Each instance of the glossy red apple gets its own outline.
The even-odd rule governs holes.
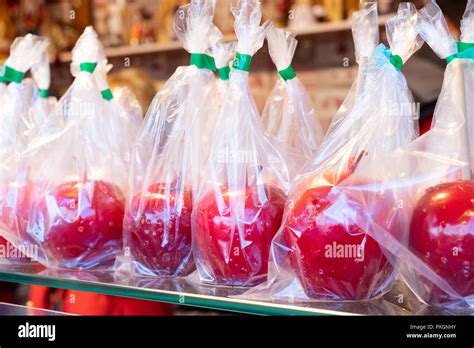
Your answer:
[[[220,190],[212,191],[203,196],[196,208],[195,231],[196,258],[209,274],[215,284],[234,286],[251,286],[263,281],[267,272],[269,252],[272,239],[280,227],[286,196],[282,190],[272,185],[260,185],[249,187],[240,192],[229,191],[226,187],[221,187]],[[238,221],[232,216],[230,207],[231,198],[244,201],[244,221]]]
[[[191,229],[192,195],[190,187],[180,189],[165,183],[158,183],[149,187],[146,193],[138,193],[132,201],[126,220],[126,229],[129,233],[130,252],[138,267],[144,267],[146,272],[151,272],[163,276],[182,276],[188,274],[193,268],[191,253]]]
[[[361,226],[370,218],[376,223],[391,231],[396,228],[396,212],[395,201],[391,195],[372,192],[370,181],[366,179],[352,180],[351,186],[334,185],[333,181],[337,176],[331,174],[316,180],[311,180],[300,186],[299,193],[294,193],[295,199],[287,203],[287,213],[283,233],[285,242],[289,250],[290,263],[306,293],[309,297],[324,300],[361,300],[373,298],[387,291],[393,279],[393,269],[376,241],[368,235]]]
[[[37,211],[33,212],[34,217],[29,226],[28,233],[41,242],[42,247],[53,266],[72,269],[88,269],[111,265],[122,247],[122,230],[124,214],[124,199],[119,188],[112,184],[104,181],[89,181],[82,183],[74,181],[64,183],[43,194],[39,202]]]
[[[474,295],[474,181],[459,181],[457,182],[445,183],[428,189],[418,201],[413,213],[410,232],[410,249],[435,272],[450,285],[457,294],[464,297]],[[450,296],[433,285],[428,303],[440,304],[450,300]]]

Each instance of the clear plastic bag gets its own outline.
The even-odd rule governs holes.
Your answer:
[[[217,120],[216,131],[212,140],[210,155],[203,175],[192,216],[193,238],[193,251],[198,273],[191,275],[191,280],[198,278],[199,282],[233,286],[251,286],[264,280],[267,272],[268,257],[271,240],[279,228],[285,199],[290,180],[287,166],[283,157],[266,134],[254,102],[250,93],[248,80],[251,58],[262,46],[266,33],[271,26],[269,22],[260,25],[262,15],[260,2],[255,0],[235,1],[231,9],[235,19],[235,30],[238,39],[237,54],[232,66],[228,89]]]
[[[47,48],[50,42],[45,39],[45,44],[41,53],[41,60],[31,68],[31,71],[35,86],[33,94],[33,98],[29,116],[33,128],[28,137],[31,139],[38,135],[39,130],[48,122],[48,118],[57,104],[57,98],[49,96],[49,90],[51,82],[51,76],[49,56]]]
[[[229,84],[230,72],[231,68],[230,65],[234,58],[236,53],[237,43],[236,41],[230,42],[225,42],[222,37],[216,44],[211,47],[212,55],[214,57],[217,71],[219,79],[217,81],[217,87],[220,94],[220,105],[222,105],[223,99],[227,90]]]
[[[174,29],[184,47],[191,55],[191,65],[179,67],[157,94],[150,107],[133,149],[130,182],[130,192],[128,196],[124,230],[124,256],[117,265],[117,269],[153,276],[185,276],[194,269],[191,251],[191,215],[206,156],[202,145],[206,118],[217,113],[218,107],[215,91],[214,60],[209,54],[209,48],[219,40],[219,33],[212,24],[215,2],[211,0],[199,0],[178,9],[175,18]]]
[[[413,105],[413,100],[400,66],[400,62],[406,62],[422,44],[416,32],[416,11],[413,4],[400,4],[398,14],[387,22],[387,32],[391,50],[380,44],[367,59],[359,77],[335,118],[318,154],[304,169],[293,182],[286,205],[282,226],[272,242],[268,282],[247,292],[243,297],[295,301],[327,300],[334,301],[367,300],[382,295],[390,289],[397,274],[383,253],[384,244],[379,244],[372,236],[371,230],[382,224],[395,234],[400,224],[397,213],[395,195],[379,189],[387,173],[377,170],[378,164],[389,152],[412,141],[416,135],[414,116],[407,110],[402,110],[396,115],[386,103]],[[363,8],[356,15],[354,35],[371,33],[375,37],[377,22],[371,18],[377,14],[375,4]],[[355,41],[362,43],[356,35]],[[359,54],[361,48],[356,44]]]
[[[226,93],[229,85],[230,71],[230,64],[235,56],[237,42],[225,42],[221,32],[216,27],[214,34],[219,40],[210,47],[211,53],[215,61],[218,78],[215,82],[215,91],[213,101],[217,107],[214,108],[214,113],[208,115],[205,121],[205,126],[203,132],[203,147],[205,155],[205,159],[207,160],[209,153],[212,138],[220,109],[223,104]]]
[[[109,122],[110,128],[107,134],[110,138],[110,144],[116,146],[114,150],[121,157],[112,158],[117,161],[113,166],[123,173],[123,177],[128,177],[130,166],[131,156],[133,144],[137,136],[143,120],[141,107],[135,95],[127,88],[119,87],[112,94],[107,81],[107,74],[111,71],[113,67],[108,61],[104,54],[103,48],[101,45],[99,62],[93,73],[102,96],[105,110],[105,116],[109,118]],[[128,188],[128,184],[124,183],[123,187]]]
[[[122,228],[124,213],[124,194],[128,178],[123,169],[126,165],[121,162],[122,154],[117,151],[119,147],[110,140],[111,119],[108,115],[98,86],[93,75],[100,57],[100,44],[93,28],[87,27],[73,49],[71,70],[76,79],[55,108],[51,117],[41,131],[41,135],[32,140],[22,155],[20,164],[26,175],[24,182],[29,194],[28,225],[19,227],[17,245],[33,245],[37,260],[48,267],[57,268],[80,269],[107,268],[113,265],[116,256],[122,248]],[[58,119],[65,123],[63,128],[56,127]]]
[[[290,32],[274,27],[267,35],[270,55],[279,72],[280,76],[267,101],[262,117],[265,129],[280,142],[289,163],[294,162],[293,168],[298,171],[315,156],[324,136],[309,95],[295,73],[291,65],[298,42]]]
[[[474,45],[456,41],[450,32],[440,9],[434,1],[430,1],[419,13],[418,31],[439,57],[448,61],[442,89],[437,104],[431,130],[407,146],[387,155],[379,164],[379,170],[388,172],[388,168],[397,168],[380,188],[396,196],[401,224],[399,234],[392,234],[383,223],[372,231],[374,238],[384,242],[386,253],[392,263],[398,270],[408,286],[423,302],[432,305],[454,308],[474,307],[474,248],[473,219],[474,183],[469,165],[472,161],[472,109],[468,107],[470,99],[467,94],[472,86],[473,73]],[[472,12],[474,3],[469,2],[463,23],[463,39],[469,38],[474,31]]]
[[[27,212],[26,207],[29,193],[22,181],[25,173],[20,171],[18,163],[20,154],[24,150],[33,127],[29,117],[29,111],[31,104],[33,89],[33,82],[30,78],[24,80],[25,73],[39,61],[46,44],[43,38],[29,34],[24,37],[17,38],[11,46],[10,55],[0,73],[1,78],[0,87],[0,101],[2,106],[0,112],[0,237],[0,244],[2,251],[2,261],[7,261],[23,259],[26,255],[20,250],[12,247],[14,242],[17,238],[19,226],[25,226],[27,218]]]

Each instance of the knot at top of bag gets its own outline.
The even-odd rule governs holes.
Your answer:
[[[191,59],[190,64],[195,66],[199,69],[204,69],[214,71],[216,71],[216,66],[214,58],[206,54],[192,53],[191,55]]]
[[[211,46],[216,42],[222,38],[222,33],[213,25],[213,20],[215,9],[215,0],[195,0],[189,4],[182,6],[176,11],[173,24],[173,28],[177,37],[186,51],[192,54],[203,54],[208,53]]]
[[[239,52],[237,52],[234,60],[232,64],[232,66],[234,69],[243,71],[250,72],[251,63],[252,59],[252,56],[247,54],[243,54]]]
[[[399,72],[401,72],[403,67],[403,61],[401,57],[397,55],[394,55],[384,44],[380,44],[376,49],[373,57],[376,61],[379,66],[384,67],[389,63]]]
[[[457,45],[458,52],[446,58],[447,64],[451,63],[454,59],[474,59],[474,43],[468,43],[459,41],[456,43]]]
[[[236,54],[237,41],[229,42],[225,42],[222,38],[212,46],[211,49],[212,56],[214,57],[215,63],[219,78],[222,80],[229,80],[230,74],[230,64],[233,60]]]
[[[10,55],[6,61],[4,66],[0,71],[0,76],[7,82],[21,83],[23,80],[26,72],[31,69],[34,65],[38,64],[41,59],[43,52],[45,51],[48,44],[45,38],[30,34],[25,35],[27,36],[16,38],[10,48]]]
[[[40,98],[45,99],[47,99],[49,96],[49,90],[47,89],[39,89],[39,94]]]
[[[25,73],[24,73],[13,68],[7,65],[0,70],[0,77],[2,81],[0,82],[11,82],[20,83],[24,80]]]
[[[97,63],[91,62],[82,62],[84,63],[80,63],[80,71],[83,72],[94,73],[95,70],[97,66]]]
[[[81,72],[87,72],[92,74],[95,70],[100,59],[104,55],[103,48],[98,38],[97,34],[91,26],[90,26],[85,29],[83,33],[79,38],[75,46],[72,51],[72,55],[71,72],[73,76],[77,76]]]

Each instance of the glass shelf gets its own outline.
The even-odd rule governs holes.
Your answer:
[[[391,292],[378,299],[364,302],[329,302],[295,303],[271,301],[265,302],[231,297],[241,294],[247,289],[215,287],[198,285],[185,279],[160,279],[139,277],[131,278],[120,277],[110,272],[82,271],[62,271],[46,269],[37,264],[0,265],[0,280],[10,282],[41,285],[45,286],[91,292],[198,307],[210,309],[260,315],[442,315],[467,314],[428,307],[419,302],[416,298],[401,282],[396,284]],[[399,303],[400,294],[404,294],[402,304]]]
[[[55,311],[41,309],[13,304],[3,303],[0,302],[0,316],[62,316],[67,314]]]

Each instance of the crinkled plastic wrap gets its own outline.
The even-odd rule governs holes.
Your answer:
[[[237,43],[236,41],[230,42],[225,42],[223,38],[216,43],[216,44],[211,47],[212,55],[214,57],[219,79],[217,81],[217,85],[220,95],[221,100],[220,103],[222,106],[223,99],[227,90],[229,84],[230,70],[230,66],[235,56],[236,52]]]
[[[421,35],[437,54],[448,61],[441,93],[438,100],[431,130],[407,146],[387,155],[379,164],[379,171],[391,172],[392,176],[380,188],[396,196],[398,209],[402,224],[399,233],[395,234],[382,224],[372,231],[374,238],[384,243],[387,255],[392,263],[399,271],[409,288],[424,302],[431,305],[455,308],[474,308],[474,236],[473,232],[474,200],[474,183],[469,165],[472,161],[472,109],[469,94],[472,87],[474,50],[474,45],[467,43],[457,43],[450,32],[440,9],[434,1],[430,1],[419,13],[418,29]],[[463,40],[470,38],[474,31],[472,19],[473,2],[469,2],[463,23]]]
[[[175,31],[184,47],[191,55],[191,65],[179,67],[156,96],[149,109],[133,149],[130,179],[130,191],[128,196],[124,230],[124,254],[117,266],[118,270],[152,276],[183,276],[189,274],[194,268],[191,250],[191,216],[200,179],[206,157],[203,150],[203,131],[207,117],[216,113],[218,105],[215,101],[215,91],[214,60],[208,54],[209,49],[218,39],[212,23],[216,1],[208,0],[199,0],[178,9],[175,18]]]
[[[214,108],[215,112],[207,115],[205,122],[205,127],[203,131],[203,141],[202,145],[206,160],[208,157],[212,138],[218,116],[219,111],[223,104],[226,93],[229,85],[230,73],[230,65],[235,56],[237,42],[226,42],[219,30],[215,26],[214,31],[214,35],[220,39],[210,47],[211,53],[215,61],[216,68],[218,77],[215,81],[215,85],[213,98],[213,102],[218,106]]]
[[[288,163],[293,163],[292,168],[298,171],[315,156],[324,136],[323,132],[310,98],[303,85],[292,69],[291,64],[298,42],[291,33],[279,28],[273,28],[267,35],[270,55],[280,74],[279,78],[267,101],[262,117],[266,131],[280,142]]]
[[[21,182],[25,174],[18,167],[20,153],[24,150],[33,127],[28,114],[31,104],[33,89],[33,80],[24,78],[24,74],[35,64],[39,62],[41,53],[45,46],[45,42],[42,38],[29,34],[24,37],[17,38],[11,46],[10,55],[1,70],[0,95],[0,102],[2,106],[0,112],[0,246],[2,256],[0,262],[24,259],[26,255],[19,250],[11,247],[18,236],[18,225],[24,225],[27,217],[23,214],[17,214],[17,210],[23,210],[27,197],[27,191]],[[4,237],[11,243],[6,243]]]
[[[49,55],[47,50],[49,42],[45,38],[45,44],[41,53],[41,60],[31,68],[31,71],[35,86],[33,94],[33,98],[29,118],[32,124],[32,130],[29,135],[30,140],[37,136],[40,129],[48,122],[48,118],[57,104],[57,98],[49,96],[49,90],[51,82],[51,77]]]
[[[387,22],[387,32],[391,50],[380,45],[371,54],[361,72],[364,76],[356,81],[348,97],[338,112],[317,156],[304,169],[293,182],[287,202],[282,225],[272,242],[268,281],[242,295],[248,298],[271,299],[294,301],[344,301],[372,299],[386,293],[391,287],[396,277],[396,272],[384,254],[384,247],[373,238],[371,230],[383,223],[395,235],[401,224],[396,206],[395,194],[379,189],[388,174],[377,169],[380,161],[391,151],[410,142],[416,137],[415,120],[411,111],[406,109],[393,110],[389,105],[413,106],[413,100],[398,62],[406,62],[421,45],[416,30],[416,12],[412,4],[401,4],[397,15]],[[363,7],[356,17],[354,34],[371,32],[375,34],[374,22],[363,16],[376,16],[375,5]]]
[[[96,34],[92,28],[88,26],[77,42],[72,54],[73,58],[72,67],[75,78],[74,82],[54,110],[53,114],[42,130],[40,135],[31,141],[21,158],[20,165],[27,175],[21,183],[25,192],[25,209],[21,206],[17,208],[17,216],[25,216],[28,224],[18,224],[16,245],[28,245],[39,262],[51,268],[84,269],[107,268],[113,265],[116,256],[122,248],[122,228],[124,213],[124,194],[128,179],[123,169],[127,166],[120,160],[123,155],[116,150],[120,147],[112,141],[109,133],[112,127],[100,91],[93,74],[99,60],[100,44]],[[63,128],[56,127],[59,119],[64,123]],[[113,141],[120,142],[120,138]]]
[[[123,172],[123,176],[127,178],[130,168],[131,156],[133,144],[138,134],[143,119],[141,107],[135,95],[127,88],[119,87],[112,94],[107,81],[107,75],[113,67],[107,60],[103,52],[103,47],[101,46],[99,62],[94,72],[95,79],[102,96],[105,110],[105,116],[110,119],[108,121],[110,128],[106,135],[110,137],[110,144],[118,146],[113,150],[121,156],[113,159],[117,161],[113,166]]]
[[[235,30],[238,40],[237,52],[230,75],[229,85],[220,112],[211,146],[210,156],[203,175],[192,216],[193,240],[193,253],[198,271],[189,277],[193,281],[229,286],[251,286],[263,281],[266,277],[270,244],[280,225],[289,182],[289,171],[283,157],[266,134],[262,123],[249,89],[249,75],[251,58],[262,46],[266,33],[270,27],[268,21],[261,26],[261,5],[259,1],[245,0],[234,2],[231,10],[235,18]]]

